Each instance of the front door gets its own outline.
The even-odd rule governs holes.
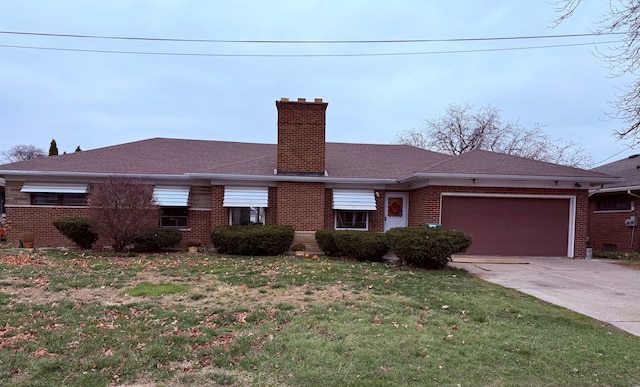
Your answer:
[[[408,193],[404,192],[387,192],[385,195],[385,217],[384,232],[392,228],[401,227],[407,227],[408,223]]]

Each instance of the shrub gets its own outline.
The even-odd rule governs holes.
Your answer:
[[[80,248],[84,250],[90,250],[98,238],[98,234],[93,231],[91,223],[88,219],[80,217],[69,217],[56,220],[53,223],[57,230],[73,242]]]
[[[140,252],[146,252],[159,251],[168,248],[173,247],[181,242],[182,238],[182,233],[180,230],[172,228],[146,228],[138,231],[133,238],[134,250]]]
[[[471,237],[463,233],[458,231],[439,228],[417,227],[409,227],[405,228],[395,228],[387,231],[386,236],[387,242],[390,248],[404,263],[418,267],[433,269],[441,269],[445,267],[451,259],[452,254],[463,252],[471,245]]]
[[[386,240],[385,235],[377,232],[359,231],[335,231],[334,236],[335,242],[338,249],[344,255],[354,258],[360,261],[381,261],[383,257],[389,250]]]
[[[287,251],[293,240],[295,233],[292,226],[280,225],[257,225],[235,226],[223,226],[214,228],[211,232],[211,241],[213,246],[219,253],[237,255],[278,255]]]
[[[335,234],[339,231],[326,229],[317,230],[315,234],[315,238],[319,246],[327,256],[331,256],[338,257],[345,255],[343,252],[338,249],[335,239]]]
[[[636,252],[617,252],[601,251],[593,250],[593,256],[595,257],[611,259],[615,259],[640,260],[640,253]]]

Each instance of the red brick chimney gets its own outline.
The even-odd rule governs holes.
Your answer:
[[[290,101],[287,97],[275,102],[278,110],[278,138],[277,173],[282,174],[293,174],[322,175],[325,171],[325,114],[328,103],[324,103],[322,99],[316,98],[313,102],[300,98],[296,101]]]

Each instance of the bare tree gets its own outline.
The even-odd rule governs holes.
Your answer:
[[[447,154],[456,155],[475,149],[482,149],[500,153],[516,155],[537,160],[557,163],[577,167],[588,167],[592,161],[590,155],[580,146],[574,142],[560,139],[556,140],[551,139],[543,130],[541,124],[536,124],[530,129],[523,128],[519,123],[503,122],[500,116],[500,110],[490,105],[485,106],[476,111],[469,104],[461,105],[451,104],[448,108],[444,116],[437,119],[426,120],[423,129],[413,129],[401,131],[393,142],[411,145]]]
[[[47,153],[42,149],[32,145],[17,145],[10,148],[9,150],[1,152],[4,160],[10,163],[23,161],[45,157],[47,156]]]
[[[93,189],[89,197],[89,205],[91,212],[91,219],[95,222],[100,234],[109,240],[114,251],[120,252],[125,250],[127,246],[131,244],[137,231],[144,227],[157,224],[157,220],[154,216],[155,202],[153,196],[153,187],[139,180],[122,176],[110,176]]]
[[[619,45],[611,47],[609,52],[605,53],[599,51],[598,55],[607,60],[610,65],[610,73],[615,76],[621,76],[627,74],[635,76],[634,80],[627,84],[625,88],[615,101],[611,103],[614,111],[610,116],[621,120],[626,124],[624,128],[614,132],[619,139],[626,139],[634,146],[640,144],[640,80],[637,76],[640,69],[640,3],[636,0],[609,0],[608,5],[609,12],[596,22],[597,27],[595,32],[605,34],[617,34],[621,40]],[[554,22],[558,25],[573,15],[581,4],[581,0],[556,0],[556,10],[560,15]]]

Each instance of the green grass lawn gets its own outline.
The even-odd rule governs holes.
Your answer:
[[[287,257],[229,257],[199,254],[140,255],[136,257],[116,257],[52,251],[29,254],[0,249],[0,386],[210,385],[255,386],[385,386],[389,385],[532,386],[640,386],[640,338],[586,317],[475,278],[460,270],[428,271],[377,263],[363,263],[324,258],[310,259]]]

